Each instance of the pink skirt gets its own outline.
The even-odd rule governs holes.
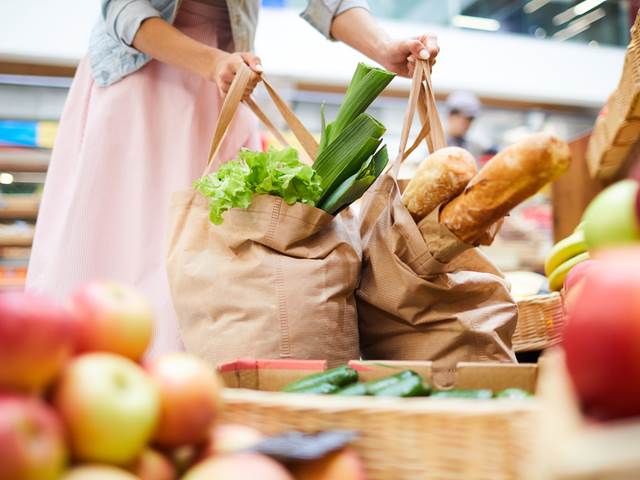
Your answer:
[[[154,61],[135,73],[106,88],[96,86],[91,76],[89,61],[85,58],[80,64],[64,109],[43,195],[28,272],[27,289],[43,292],[63,302],[74,289],[93,279],[116,280],[137,288],[152,302],[156,317],[156,331],[150,355],[182,348],[176,317],[172,304],[165,265],[168,208],[171,193],[188,187],[203,173],[214,128],[221,106],[221,98],[216,85],[194,74]],[[174,26],[191,37],[209,45],[229,50],[232,46],[227,10],[223,8],[184,0]],[[232,159],[241,147],[259,148],[259,138],[255,116],[242,105],[232,124],[219,157],[223,162]]]

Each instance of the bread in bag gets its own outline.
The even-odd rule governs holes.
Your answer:
[[[440,213],[440,222],[459,238],[468,243],[475,244],[488,228],[507,214],[514,207],[537,192],[547,183],[557,178],[568,169],[570,162],[570,151],[567,143],[548,133],[539,133],[530,136],[505,149],[492,158],[470,182],[464,192],[447,204]]]
[[[476,162],[472,154],[460,147],[447,147],[438,150],[427,157],[419,166],[414,176],[408,184],[402,196],[402,201],[417,223],[440,205],[449,201],[461,193],[477,172]]]

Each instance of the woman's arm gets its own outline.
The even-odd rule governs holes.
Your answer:
[[[133,40],[133,47],[161,62],[188,70],[208,80],[215,82],[223,93],[227,92],[241,63],[246,63],[253,70],[258,73],[262,72],[262,66],[258,57],[250,53],[230,53],[209,46],[192,39],[159,17],[155,17],[146,19],[137,31]],[[255,81],[248,89],[249,94],[257,82],[257,75]]]
[[[413,75],[413,58],[429,59],[432,66],[439,51],[436,37],[432,35],[424,35],[417,38],[401,40],[391,39],[387,34],[377,23],[369,11],[363,8],[352,8],[334,17],[331,27],[331,36],[347,44],[388,69],[402,76],[407,77]]]

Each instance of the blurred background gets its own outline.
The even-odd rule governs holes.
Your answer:
[[[432,76],[440,114],[453,143],[461,138],[481,164],[507,145],[534,131],[550,131],[565,139],[573,140],[591,129],[597,114],[618,82],[629,37],[630,18],[634,18],[640,2],[629,0],[369,0],[373,12],[393,37],[431,33],[438,35],[441,52]],[[99,13],[99,0],[0,0],[0,220],[0,287],[22,284],[39,201],[57,125],[77,63],[85,53],[92,24]],[[266,72],[311,132],[320,132],[319,105],[324,102],[328,118],[333,117],[356,63],[364,58],[347,47],[326,40],[299,18],[305,0],[264,0],[256,44]],[[552,215],[548,190],[542,192],[511,215],[493,246],[486,251],[504,270],[541,269],[542,259],[551,244]],[[391,152],[396,151],[409,83],[406,79],[396,79],[372,108],[388,129],[386,140]],[[408,178],[428,152],[421,146],[406,163],[401,175]],[[269,108],[261,91],[257,99]]]

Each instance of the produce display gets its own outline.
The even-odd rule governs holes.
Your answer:
[[[222,214],[230,208],[249,208],[254,195],[267,194],[281,197],[289,204],[299,202],[322,209],[333,215],[361,197],[382,172],[388,161],[387,150],[381,139],[386,129],[382,124],[365,111],[394,77],[392,73],[382,69],[371,67],[361,63],[356,70],[334,121],[328,124],[321,108],[322,134],[317,156],[312,167],[300,162],[297,150],[290,148],[279,150],[271,149],[267,152],[256,152],[244,149],[240,151],[237,159],[222,165],[217,172],[207,175],[196,181],[194,187],[209,200],[211,221],[215,224],[223,223]]]
[[[337,478],[365,480],[363,462],[352,450],[335,448],[306,462],[284,465],[265,454],[252,451],[269,438],[252,428],[242,425],[218,424],[223,383],[215,370],[196,357],[183,352],[169,353],[148,360],[143,358],[154,330],[151,309],[143,297],[129,287],[111,282],[93,282],[81,288],[70,297],[64,308],[44,297],[28,293],[4,293],[0,297],[0,480],[211,480],[333,480]],[[325,377],[338,387],[358,379],[347,367]]]
[[[594,198],[586,210],[580,223],[572,234],[555,244],[547,256],[545,263],[545,273],[549,280],[549,286],[551,290],[560,291],[571,273],[577,266],[586,262],[595,254],[601,250],[640,242],[640,224],[636,210],[636,198],[640,191],[637,180],[628,179],[616,183],[607,188]]]
[[[527,392],[518,388],[509,388],[495,393],[489,389],[468,390],[462,389],[441,390],[437,391],[431,388],[417,372],[406,370],[378,379],[365,382],[359,382],[359,376],[356,370],[348,366],[340,366],[333,369],[310,375],[286,385],[282,390],[283,392],[303,394],[333,394],[337,396],[368,396],[405,398],[409,397],[460,398],[488,399],[495,398],[525,398],[532,395]]]

